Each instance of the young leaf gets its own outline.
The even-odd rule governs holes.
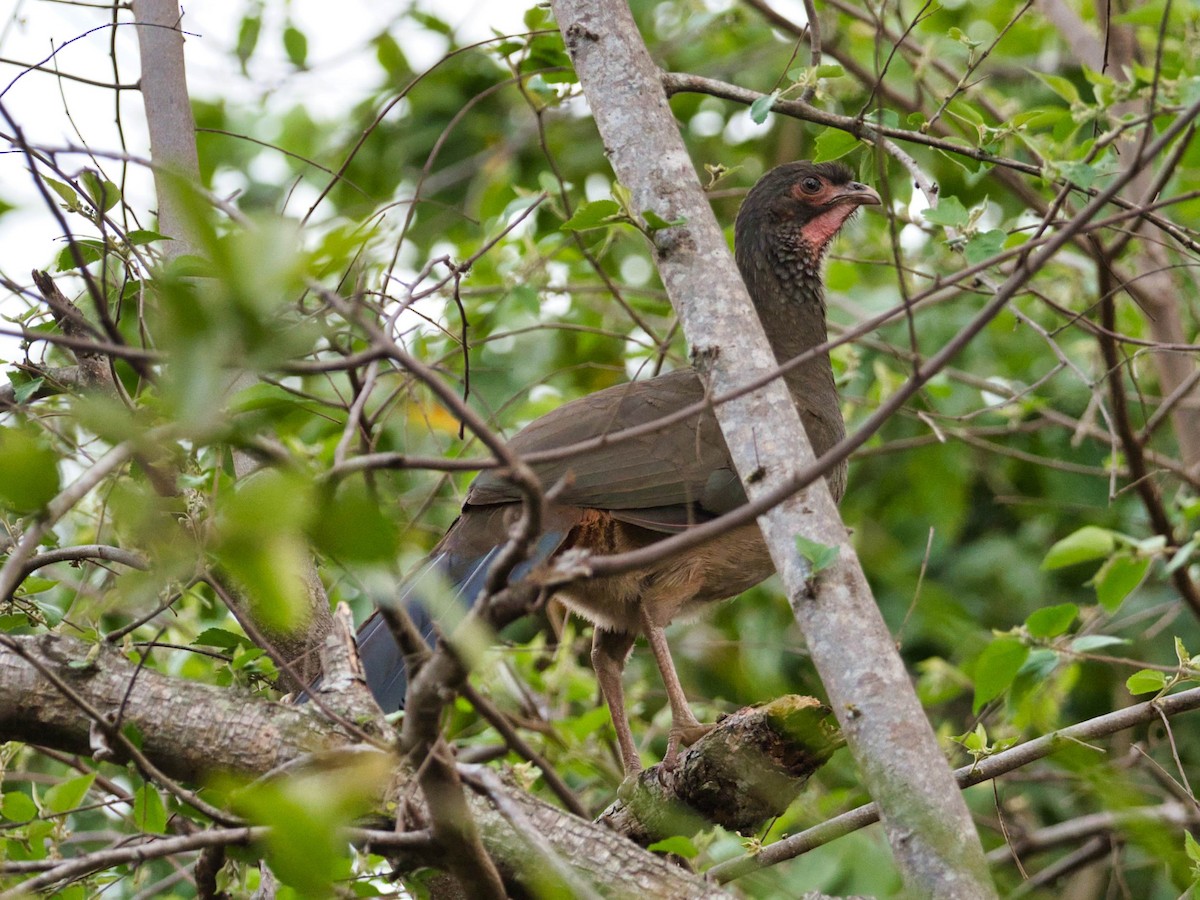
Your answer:
[[[559,227],[564,231],[581,231],[609,226],[621,220],[619,203],[612,200],[600,200],[582,203],[571,217]]]
[[[1035,610],[1026,620],[1026,627],[1032,636],[1040,638],[1051,638],[1065,633],[1078,614],[1078,607],[1072,603],[1067,603]]]
[[[1152,562],[1150,558],[1138,558],[1123,553],[1109,558],[1102,566],[1093,579],[1098,601],[1103,608],[1110,613],[1115,611],[1123,601],[1143,580]]]
[[[1155,693],[1160,691],[1166,686],[1166,676],[1163,672],[1147,669],[1142,669],[1130,676],[1126,682],[1127,689],[1133,694]]]
[[[308,43],[306,35],[289,23],[285,28],[283,35],[283,43],[286,55],[291,63],[298,69],[302,69],[306,67]]]
[[[642,217],[650,231],[655,231],[660,229],[682,225],[686,223],[686,217],[679,217],[669,221],[664,219],[654,211],[648,209],[642,212]]]
[[[750,115],[752,120],[757,124],[763,125],[775,102],[779,97],[781,92],[777,90],[767,95],[760,96],[750,105]]]
[[[964,255],[968,263],[973,265],[984,261],[1000,253],[1007,238],[1007,233],[999,229],[993,229],[975,235],[967,242],[964,248]]]
[[[1189,831],[1184,830],[1185,846],[1185,851],[1188,858],[1194,863],[1200,864],[1200,843],[1192,835]]]
[[[17,405],[23,404],[27,401],[42,387],[45,382],[45,377],[37,377],[18,382],[14,382],[14,399]],[[9,373],[10,381],[13,381],[13,373]]]
[[[1080,101],[1080,95],[1072,82],[1064,77],[1033,71],[1031,72],[1060,97],[1070,103],[1076,103]]]
[[[232,632],[214,627],[205,629],[192,641],[193,645],[216,647],[226,649],[232,649],[251,646],[247,638]]]
[[[1056,169],[1065,177],[1080,188],[1086,190],[1094,184],[1100,173],[1093,167],[1085,163],[1076,161],[1057,163]]]
[[[938,207],[928,208],[922,211],[924,218],[933,224],[949,227],[960,228],[968,224],[969,216],[967,211],[958,197],[946,196],[939,199]]]
[[[80,209],[80,204],[77,194],[73,188],[66,184],[51,178],[45,177],[44,181],[64,202],[65,208],[70,211],[74,211]]]
[[[828,546],[808,539],[798,534],[795,538],[796,547],[801,556],[809,562],[813,576],[831,566],[838,558],[839,550],[837,546]]]
[[[56,271],[68,271],[76,268],[76,255],[81,260],[83,265],[86,266],[103,258],[105,246],[102,242],[90,239],[77,239],[58,253]]]
[[[170,240],[170,238],[151,230],[143,229],[130,230],[126,235],[126,241],[129,245],[134,246],[146,245],[156,241],[165,240]]]
[[[166,830],[167,813],[160,794],[152,784],[144,784],[135,791],[133,812],[135,826],[144,832],[156,834],[164,834]]]
[[[646,848],[652,852],[671,854],[687,859],[697,857],[699,851],[693,842],[688,837],[681,835],[674,835],[651,844]]]
[[[103,179],[91,170],[84,170],[79,177],[80,182],[89,197],[101,212],[106,212],[114,206],[120,199],[120,191],[117,185],[107,179]]]
[[[253,54],[258,42],[261,32],[262,20],[261,15],[243,16],[240,23],[235,52],[241,66],[244,75],[246,72],[246,65]]]
[[[1009,637],[1002,637],[996,639],[984,649],[976,663],[974,675],[975,689],[973,712],[977,712],[988,702],[1002,693],[1010,686],[1029,654],[1029,648],[1019,640]]]
[[[1112,531],[1094,526],[1085,526],[1057,542],[1048,551],[1041,565],[1042,570],[1051,570],[1065,567],[1086,561],[1105,558],[1112,553],[1115,545],[1114,535]]]
[[[47,790],[43,796],[43,807],[46,813],[53,815],[66,813],[79,807],[95,779],[96,775],[92,773],[60,782]]]
[[[823,162],[837,159],[856,149],[859,143],[858,138],[847,132],[834,128],[827,128],[816,138],[813,162]]]
[[[37,806],[29,796],[19,791],[4,793],[0,805],[0,813],[6,819],[13,822],[24,822],[34,819],[38,813]]]
[[[57,454],[34,431],[18,428],[0,428],[0,459],[4,460],[0,468],[0,505],[18,513],[31,513],[40,510],[58,493],[60,482]]]

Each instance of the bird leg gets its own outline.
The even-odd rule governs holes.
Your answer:
[[[634,742],[625,707],[622,680],[623,669],[636,636],[631,632],[605,630],[597,626],[594,631],[591,658],[603,696],[609,708],[610,714],[617,737],[624,773],[627,777],[640,771],[642,767],[639,753]]]
[[[674,766],[680,745],[689,745],[711,730],[715,726],[700,723],[691,711],[674,665],[663,627],[654,623],[644,605],[640,609],[641,622],[662,677],[672,713],[672,724],[669,734],[667,750],[662,763],[669,768]]]

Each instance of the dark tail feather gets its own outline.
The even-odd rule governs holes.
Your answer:
[[[502,547],[495,546],[480,555],[465,555],[446,550],[432,558],[422,569],[406,582],[396,602],[403,606],[428,642],[432,644],[434,636],[434,622],[429,613],[427,598],[423,595],[428,590],[426,576],[435,571],[451,586],[465,609],[471,607],[483,591],[489,568]],[[386,713],[403,708],[407,685],[407,675],[402,654],[384,620],[376,610],[362,625],[356,637],[368,685],[380,706]],[[565,531],[545,532],[537,542],[529,558],[514,568],[509,580],[515,582],[529,573],[533,567],[544,561],[559,547],[566,536]]]

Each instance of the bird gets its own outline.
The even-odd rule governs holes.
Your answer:
[[[699,375],[690,367],[611,387],[564,404],[525,426],[510,439],[509,448],[519,456],[559,448],[655,421],[691,406],[702,410],[651,433],[530,466],[544,487],[557,486],[539,537],[527,561],[513,571],[510,580],[530,574],[571,549],[608,555],[644,547],[737,508],[748,501]],[[664,762],[673,762],[680,746],[692,743],[708,729],[693,716],[673,663],[664,630],[671,621],[691,617],[708,605],[737,595],[769,577],[775,571],[757,523],[751,523],[638,570],[613,576],[579,579],[553,589],[556,599],[594,625],[591,660],[612,718],[623,770],[628,777],[642,767],[625,708],[622,672],[638,635],[645,635],[663,680],[673,718]],[[843,225],[861,206],[880,204],[878,192],[853,178],[851,169],[839,162],[794,161],[769,170],[748,192],[735,222],[735,259],[779,365],[827,342],[826,312],[821,269],[823,255]],[[437,569],[467,607],[483,593],[489,565],[506,543],[521,510],[521,492],[497,470],[487,470],[470,484],[459,516],[430,554],[427,570]],[[844,436],[845,428],[828,352],[822,350],[782,374],[816,455],[822,455]],[[360,628],[358,645],[368,685],[385,711],[402,707],[407,683],[403,655],[377,613]],[[417,577],[401,601],[427,636],[433,631]],[[847,485],[844,461],[825,475],[832,497],[839,502]]]

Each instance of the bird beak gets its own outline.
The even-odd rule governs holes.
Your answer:
[[[858,182],[850,182],[835,189],[831,195],[829,205],[840,205],[844,204],[857,206],[870,205],[881,205],[881,199],[879,195],[873,188]]]

